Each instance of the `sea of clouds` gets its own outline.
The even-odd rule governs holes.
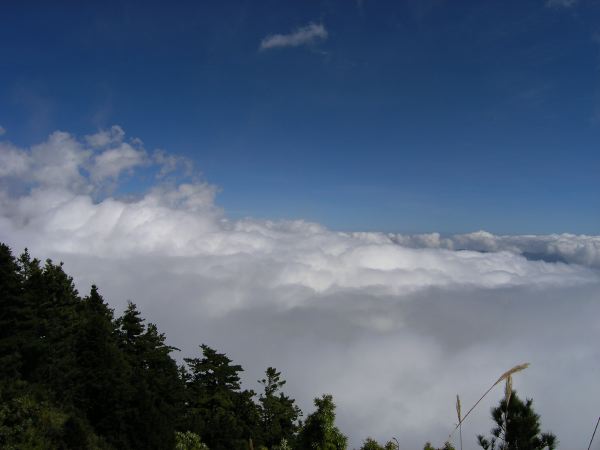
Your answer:
[[[440,446],[456,423],[454,405],[456,394],[461,394],[464,411],[504,371],[517,363],[530,362],[531,367],[514,378],[515,388],[524,396],[533,397],[544,428],[556,432],[563,448],[579,448],[587,444],[598,414],[600,357],[600,236],[563,234],[499,236],[482,231],[452,236],[436,234],[407,235],[369,232],[341,233],[307,221],[231,220],[215,200],[218,189],[195,174],[191,162],[164,151],[148,152],[140,139],[128,139],[119,126],[80,138],[59,130],[29,149],[0,140],[0,239],[19,253],[27,246],[34,256],[63,261],[83,295],[94,282],[118,313],[129,299],[135,302],[149,320],[157,323],[171,344],[183,350],[177,357],[197,355],[200,342],[222,350],[245,368],[245,386],[253,389],[267,366],[276,366],[288,380],[287,389],[306,413],[312,412],[312,398],[325,392],[333,394],[338,407],[338,424],[356,447],[369,435],[382,440],[398,437],[402,448],[421,448],[427,439]],[[476,448],[475,435],[490,430],[489,408],[502,396],[500,388],[482,403],[463,427],[464,449]],[[125,195],[124,185],[133,181],[149,188]]]

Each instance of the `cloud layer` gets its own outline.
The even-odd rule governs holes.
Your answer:
[[[328,33],[323,24],[310,23],[309,25],[300,28],[288,34],[276,34],[267,36],[261,41],[260,50],[264,50],[287,47],[295,47],[310,44],[320,40],[324,40],[328,38]]]
[[[600,268],[600,236],[575,235],[566,233],[562,234],[543,235],[499,236],[483,231],[472,233],[443,237],[436,233],[416,235],[390,235],[391,239],[398,244],[415,248],[437,248],[453,250],[473,250],[479,252],[496,252],[505,251],[522,255],[531,260],[542,260],[550,262],[563,262],[591,267]]]
[[[515,379],[516,389],[534,398],[544,426],[557,433],[564,449],[581,446],[581,436],[587,435],[597,411],[593,401],[600,393],[596,380],[600,365],[600,352],[595,344],[600,328],[600,236],[551,235],[547,236],[497,236],[483,231],[446,237],[435,234],[340,233],[306,221],[231,220],[215,202],[216,187],[190,175],[191,163],[163,151],[148,152],[139,139],[127,139],[123,130],[117,126],[80,139],[64,132],[55,132],[44,142],[27,149],[0,142],[0,239],[19,251],[28,245],[33,255],[63,260],[83,292],[94,282],[118,310],[131,298],[151,321],[157,321],[172,343],[191,356],[202,341],[227,353],[246,368],[249,387],[269,364],[282,370],[292,393],[309,412],[312,396],[332,391],[338,404],[340,426],[357,446],[368,434],[383,440],[396,435],[405,447],[420,448],[427,439],[440,444],[453,427],[454,396],[459,392],[465,405],[474,401],[497,376],[513,364],[529,361],[533,366]],[[496,392],[465,427],[466,449],[475,447],[474,435],[489,430],[488,408],[501,394]],[[134,196],[119,196],[119,182],[136,176],[138,171],[154,180],[153,187]],[[577,411],[578,421],[564,422],[564,410]]]

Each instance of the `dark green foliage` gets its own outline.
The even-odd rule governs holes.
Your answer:
[[[265,371],[266,377],[259,381],[264,387],[264,393],[260,395],[259,399],[260,407],[260,420],[263,444],[269,448],[278,445],[284,439],[289,442],[293,441],[294,436],[298,428],[297,422],[301,412],[299,408],[295,405],[295,401],[279,391],[285,385],[286,381],[281,379],[281,373],[274,368],[270,367]]]
[[[231,360],[224,354],[219,353],[205,345],[201,345],[203,358],[185,358],[189,370],[187,377],[187,414],[186,421],[187,429],[201,436],[203,440],[211,450],[246,449],[250,438],[256,438],[259,433],[258,427],[259,419],[258,410],[252,399],[254,392],[246,390],[241,391],[239,372],[243,370],[241,366],[231,364]]]
[[[75,376],[74,348],[75,340],[75,332],[78,322],[78,308],[80,300],[72,279],[62,270],[62,264],[56,265],[49,259],[42,268],[36,259],[31,260],[26,252],[19,260],[22,274],[23,304],[29,317],[20,330],[23,334],[22,359],[21,376],[28,381],[48,384],[53,391],[67,394],[63,398],[67,402],[71,400],[68,396]]]
[[[98,433],[107,437],[108,441],[116,447],[124,448],[129,446],[130,440],[125,425],[129,420],[124,410],[130,395],[130,387],[128,377],[130,370],[124,355],[119,348],[112,320],[113,314],[101,297],[96,286],[92,286],[90,295],[81,301],[79,324],[76,334],[74,350],[77,375],[74,384],[70,389],[73,393],[72,398],[73,405],[83,412]]]
[[[369,437],[364,442],[360,449],[361,450],[398,450],[397,446],[393,441],[388,441],[385,445],[381,445],[375,440]]]
[[[3,379],[13,378],[19,375],[22,363],[23,334],[20,329],[23,323],[28,320],[30,313],[23,303],[20,270],[9,248],[5,244],[0,244],[0,361],[0,375]]]
[[[2,381],[0,385],[0,448],[8,450],[31,449],[107,449],[111,448],[95,434],[90,426],[85,420],[70,413],[55,404],[43,389],[36,388],[24,382],[10,382]]]
[[[451,444],[449,442],[445,442],[444,446],[438,449],[437,449],[430,444],[432,443],[427,442],[424,447],[424,450],[455,450],[455,447]]]
[[[202,442],[200,437],[196,434],[189,431],[184,432],[175,432],[175,450],[209,450],[209,448]]]
[[[80,298],[70,277],[63,271],[62,264],[55,265],[49,260],[43,266],[26,252],[16,261],[9,248],[2,244],[0,250],[0,381],[3,399],[0,431],[1,435],[0,448],[100,448],[174,448],[175,424],[181,416],[184,403],[183,383],[177,365],[170,355],[173,349],[165,344],[165,338],[152,323],[145,327],[134,306],[130,306],[122,318],[116,320],[94,285],[88,297]]]
[[[129,419],[127,423],[129,433],[132,437],[131,447],[151,449],[172,448],[175,442],[173,430],[183,407],[183,384],[179,376],[178,367],[170,355],[175,348],[165,345],[165,336],[159,332],[155,324],[150,324],[146,327],[135,305],[130,302],[124,314],[116,322],[118,327],[119,345],[123,352],[129,368],[128,381],[130,387],[126,405]]]
[[[324,395],[320,398],[313,400],[317,410],[308,416],[306,421],[299,433],[298,440],[298,448],[303,449],[328,450],[342,450],[346,449],[347,443],[347,438],[339,430],[335,425],[335,406],[332,395]]]
[[[504,399],[500,402],[499,406],[492,408],[492,418],[496,424],[492,430],[490,439],[486,439],[482,435],[478,435],[478,443],[484,450],[541,450],[546,448],[553,450],[557,444],[556,437],[551,433],[540,433],[540,416],[534,412],[532,399],[528,399],[524,402],[513,392],[507,405]]]

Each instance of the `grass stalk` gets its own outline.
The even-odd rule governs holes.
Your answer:
[[[504,424],[504,442],[508,442],[507,438],[508,428],[508,419],[509,403],[513,392],[512,387],[512,375],[508,375],[506,379],[505,390],[505,401]]]
[[[521,371],[525,369],[529,366],[529,363],[523,363],[515,366],[502,374],[492,385],[467,412],[459,423],[450,434],[449,438],[453,435],[456,430],[460,428],[462,424],[469,415],[475,408],[495,386],[502,382],[515,373]]]
[[[594,437],[598,428],[598,426],[600,423],[600,417],[599,417],[596,424],[594,431],[591,438],[590,443],[588,447],[588,450],[590,450]]]
[[[459,428],[460,445],[460,449],[463,450],[462,433],[462,428],[461,421],[462,423],[461,410],[461,404],[460,399],[458,394],[457,393],[456,400],[456,408],[458,420]]]

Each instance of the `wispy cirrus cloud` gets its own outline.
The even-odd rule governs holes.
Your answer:
[[[302,27],[301,27],[290,33],[286,34],[275,34],[265,37],[260,44],[260,50],[264,50],[288,47],[296,47],[313,43],[320,40],[326,40],[328,37],[328,32],[323,24],[311,23]]]

